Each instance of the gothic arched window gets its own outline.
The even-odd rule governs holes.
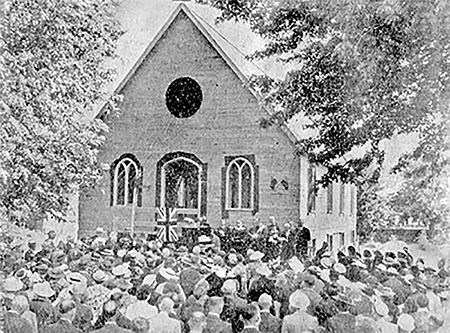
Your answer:
[[[138,161],[132,154],[125,154],[113,163],[111,169],[111,206],[121,206],[132,205],[135,199],[137,201],[137,206],[141,206],[141,191],[139,186],[142,170]],[[135,194],[137,194],[137,198],[135,198]]]
[[[253,210],[254,183],[255,181],[254,169],[253,165],[246,158],[238,157],[231,161],[227,167],[226,180],[226,209]]]

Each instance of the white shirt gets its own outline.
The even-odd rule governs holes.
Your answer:
[[[141,300],[128,306],[126,311],[125,316],[131,320],[140,317],[147,319],[150,319],[154,317],[158,314],[158,311],[156,307],[151,305],[146,301]]]

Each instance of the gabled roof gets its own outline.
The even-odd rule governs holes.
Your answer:
[[[199,15],[194,12],[184,3],[180,3],[176,7],[148,45],[144,51],[126,74],[117,84],[113,91],[119,94],[145,60],[149,54],[180,13],[184,13],[194,24],[223,59],[229,67],[255,97],[263,110],[270,116],[270,112],[262,104],[260,95],[249,87],[248,80],[251,75],[261,75],[266,74],[260,68],[246,60],[242,53],[237,52],[236,47],[227,41],[219,43],[219,39],[227,39],[222,35],[213,27]],[[285,125],[280,125],[281,129],[287,136],[291,143],[295,144],[298,141],[296,135]],[[105,105],[102,105],[96,117],[100,117],[105,111]]]

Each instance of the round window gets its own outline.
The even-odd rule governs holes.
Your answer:
[[[201,105],[203,97],[201,87],[194,79],[187,77],[183,77],[175,80],[170,84],[166,92],[166,105],[171,114],[178,118],[188,118],[195,114],[199,109]]]

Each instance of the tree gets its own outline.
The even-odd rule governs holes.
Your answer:
[[[434,237],[436,226],[445,231],[450,227],[450,208],[449,204],[450,184],[450,117],[447,112],[441,117],[434,119],[422,133],[420,144],[412,153],[403,155],[399,162],[392,172],[402,176],[403,181],[399,190],[390,196],[388,203],[395,215],[399,216],[401,221],[405,223],[410,221],[420,225],[429,227],[429,236]]]
[[[0,26],[1,33],[0,46],[0,120],[1,124],[0,137],[0,207],[13,222],[33,224],[51,215],[62,220],[68,206],[67,195],[73,193],[77,185],[93,184],[102,175],[96,160],[97,148],[103,142],[102,132],[108,128],[99,120],[86,121],[83,115],[97,104],[110,101],[102,88],[113,79],[114,72],[104,65],[106,59],[115,57],[116,43],[123,32],[113,16],[116,4],[114,0],[10,0],[3,2]]]
[[[310,121],[303,127],[314,131],[318,135],[300,139],[298,143],[299,152],[307,154],[310,160],[328,167],[328,172],[320,181],[325,184],[332,180],[339,180],[355,183],[363,178],[368,167],[374,163],[383,165],[384,155],[379,142],[396,134],[426,131],[430,124],[430,116],[442,113],[439,101],[448,93],[450,46],[450,6],[446,0],[385,0],[381,1],[365,0],[308,0],[211,0],[212,5],[221,10],[220,20],[241,20],[247,22],[253,31],[267,40],[266,47],[249,57],[255,59],[276,57],[281,61],[296,65],[283,81],[268,77],[254,77],[250,84],[263,95],[265,104],[274,111],[272,117],[261,121],[263,126],[285,122],[300,114],[306,116]],[[366,154],[360,158],[348,158],[350,152],[357,147],[366,147]]]

